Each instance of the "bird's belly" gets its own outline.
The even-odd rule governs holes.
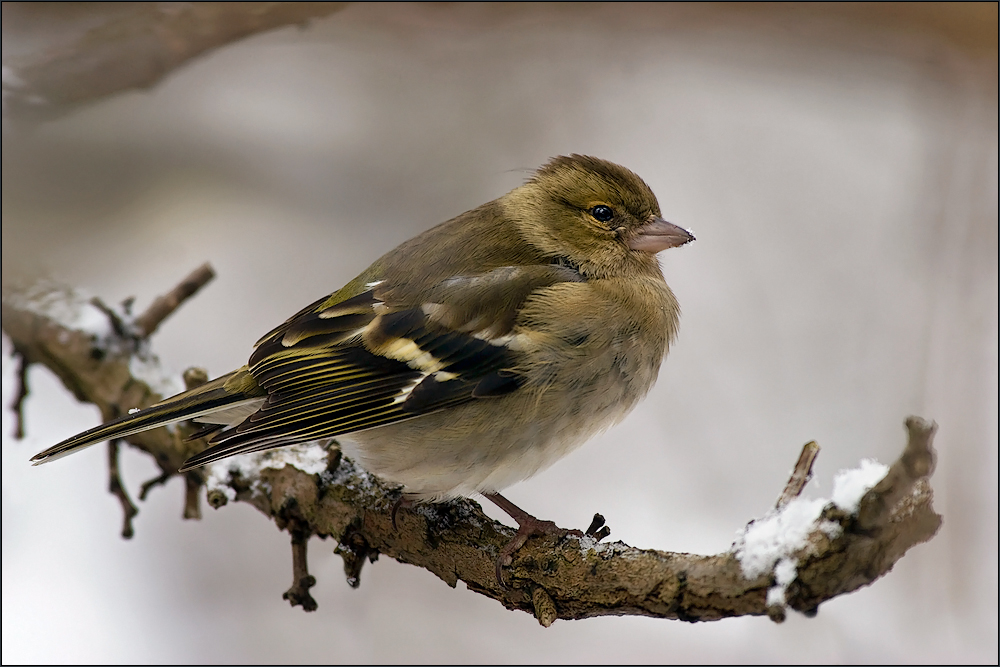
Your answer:
[[[617,367],[593,368],[594,374],[581,383],[584,387],[569,391],[521,391],[502,397],[482,399],[403,422],[353,434],[343,443],[346,454],[383,479],[403,485],[407,492],[427,500],[440,500],[482,492],[499,491],[546,468],[596,434],[623,419],[654,382],[659,359],[639,371],[626,375]]]

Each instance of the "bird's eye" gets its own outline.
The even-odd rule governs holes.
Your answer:
[[[597,220],[601,222],[609,222],[614,217],[614,213],[612,209],[605,205],[598,205],[589,210],[590,214]]]

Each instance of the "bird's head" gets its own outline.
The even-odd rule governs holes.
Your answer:
[[[574,154],[555,158],[536,171],[526,184],[508,193],[501,201],[507,214],[516,224],[526,240],[544,253],[577,266],[586,275],[597,277],[628,274],[657,267],[654,255],[661,250],[682,245],[695,239],[688,231],[662,219],[658,202],[648,185],[632,171],[608,161]]]

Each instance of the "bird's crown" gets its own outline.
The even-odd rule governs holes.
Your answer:
[[[634,172],[617,164],[595,157],[576,154],[555,157],[537,170],[527,183],[536,185],[567,204],[587,209],[596,202],[619,206],[634,217],[643,220],[660,213],[658,202],[650,187]]]
[[[501,201],[508,216],[517,226],[523,238],[545,253],[566,259],[589,275],[598,276],[653,270],[656,264],[652,256],[643,257],[629,248],[628,239],[643,225],[660,216],[660,209],[655,196],[647,184],[635,173],[619,165],[594,157],[573,154],[554,158],[537,170],[524,185],[510,192]]]

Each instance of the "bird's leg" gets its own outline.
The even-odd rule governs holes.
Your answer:
[[[483,493],[482,495],[496,505],[517,522],[519,527],[514,537],[501,551],[496,561],[496,578],[502,588],[506,588],[502,575],[502,568],[511,564],[513,555],[523,546],[530,537],[537,536],[551,535],[562,537],[569,535],[584,537],[583,531],[559,528],[553,521],[541,520],[526,512],[498,493]]]

